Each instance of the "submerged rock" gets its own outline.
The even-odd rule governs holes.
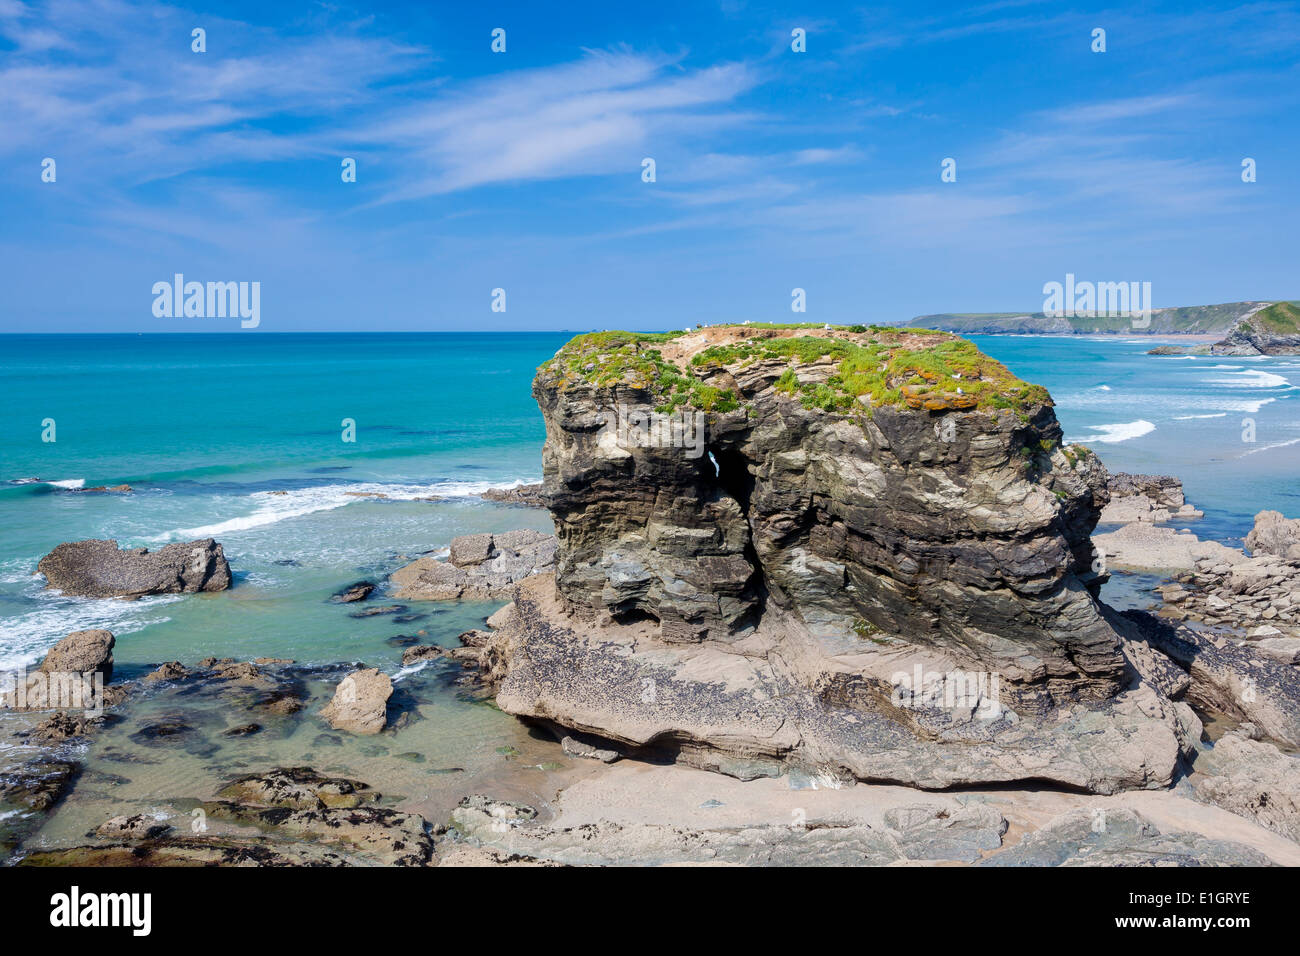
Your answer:
[[[350,613],[348,617],[359,619],[388,615],[394,615],[399,614],[407,608],[403,605],[386,605],[366,608],[362,610]]]
[[[172,827],[150,816],[142,814],[133,814],[113,817],[95,829],[95,835],[111,839],[126,840],[148,840],[158,838],[170,831]]]
[[[27,763],[0,777],[0,799],[28,812],[45,813],[54,807],[72,787],[81,771],[81,767],[76,762],[49,757],[43,757]]]
[[[251,723],[234,727],[222,732],[222,736],[227,737],[243,737],[252,735],[258,733],[263,729],[261,725],[256,723]]]
[[[119,549],[116,540],[86,540],[61,544],[38,562],[38,571],[45,575],[49,587],[74,595],[92,597],[136,597],[150,594],[208,592],[228,589],[231,584],[230,570],[220,544],[209,538],[190,542],[169,544],[153,553],[144,548]]]
[[[362,581],[353,584],[332,596],[332,600],[338,603],[350,603],[365,600],[375,588],[375,584],[367,581]]]
[[[225,786],[217,794],[221,799],[251,806],[297,809],[353,808],[373,804],[379,800],[380,794],[361,781],[324,775],[309,767],[274,768],[266,773],[244,775]]]

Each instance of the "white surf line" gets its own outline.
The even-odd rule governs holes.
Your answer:
[[[1152,423],[1145,420],[1138,420],[1134,422],[1089,426],[1095,434],[1071,440],[1080,443],[1117,443],[1146,435],[1154,431],[1157,427]]]
[[[1252,454],[1276,449],[1286,447],[1300,443],[1300,438],[1296,438],[1287,441],[1275,443],[1256,448],[1249,450],[1238,456],[1238,458],[1245,457]]]

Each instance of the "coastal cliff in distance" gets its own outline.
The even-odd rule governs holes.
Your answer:
[[[1150,335],[1191,334],[1206,335],[1228,333],[1244,318],[1270,304],[1257,301],[1198,306],[1161,308],[1152,310],[1150,326],[1135,327],[1131,318],[1123,316],[1049,316],[1042,313],[968,313],[924,315],[910,321],[912,326],[961,334],[1105,334]]]
[[[1243,317],[1230,329],[1224,339],[1210,345],[1194,347],[1164,346],[1150,350],[1148,354],[1165,355],[1218,355],[1225,356],[1292,355],[1300,354],[1300,307],[1297,303],[1284,301],[1270,304]]]
[[[1095,597],[1103,574],[1089,538],[1107,498],[1105,468],[1086,448],[1064,445],[1049,396],[960,338],[924,329],[735,325],[664,334],[602,333],[577,337],[539,370],[533,388],[546,420],[543,499],[554,517],[558,542],[555,574],[531,577],[499,616],[481,660],[500,707],[510,713],[702,767],[750,778],[800,764],[855,778],[935,787],[1034,779],[1099,792],[1168,786],[1197,718],[1130,667],[1114,617]]]

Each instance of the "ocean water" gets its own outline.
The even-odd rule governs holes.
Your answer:
[[[128,664],[219,655],[276,656],[327,664],[356,651],[359,635],[387,633],[384,619],[351,620],[324,599],[351,580],[378,576],[462,533],[524,526],[550,530],[545,514],[483,502],[473,491],[539,480],[543,425],[529,388],[533,373],[570,335],[560,332],[521,334],[121,335],[5,336],[0,368],[0,463],[0,668],[32,661],[71,629],[106,625],[118,635],[117,659]],[[1300,515],[1300,358],[1148,357],[1151,339],[978,336],[978,345],[1023,377],[1049,387],[1068,439],[1091,445],[1112,470],[1171,473],[1183,479],[1190,500],[1207,511],[1197,533],[1235,543],[1262,507]],[[38,559],[60,542],[97,536],[149,547],[208,535],[222,541],[235,573],[236,587],[221,595],[149,598],[133,603],[66,598],[45,591],[33,574]],[[84,493],[76,488],[124,483],[136,489],[129,495]],[[345,441],[345,419],[355,423],[355,441]],[[42,441],[52,419],[55,442]]]
[[[132,678],[168,659],[190,664],[206,656],[292,658],[306,667],[309,709],[252,737],[227,740],[220,732],[251,719],[227,698],[156,688],[90,745],[82,784],[32,840],[38,845],[72,841],[105,817],[130,810],[163,812],[181,799],[202,799],[239,770],[299,762],[353,774],[400,796],[414,809],[442,818],[460,795],[492,785],[498,795],[531,799],[546,792],[566,758],[512,719],[463,692],[448,661],[406,671],[399,666],[404,637],[450,645],[498,604],[411,604],[412,621],[353,617],[328,597],[358,578],[377,580],[422,553],[439,551],[457,534],[527,527],[551,531],[547,514],[485,502],[473,492],[539,480],[543,425],[529,390],[534,369],[568,339],[569,333],[244,335],[0,337],[0,606],[0,670],[30,664],[70,630],[103,626],[115,632],[117,673]],[[1167,359],[1144,355],[1152,340],[978,336],[981,348],[1052,392],[1068,438],[1089,443],[1113,470],[1175,473],[1207,518],[1194,524],[1201,535],[1235,543],[1261,507],[1300,516],[1300,359]],[[95,537],[151,547],[208,535],[222,542],[236,578],[233,589],[219,594],[153,597],[134,602],[70,598],[46,591],[34,573],[38,559],[62,541]],[[381,667],[419,701],[409,725],[375,740],[333,735],[311,714],[327,701],[338,672],[310,670],[343,662]],[[178,749],[152,743],[141,732],[149,722],[181,712],[195,725],[194,738]],[[124,483],[136,489],[129,495],[87,493],[78,489]],[[0,767],[25,749],[10,740],[0,743]]]
[[[1200,536],[1237,546],[1253,526],[1254,514],[1263,509],[1277,510],[1289,517],[1300,517],[1300,357],[1149,356],[1146,350],[1165,341],[1117,337],[972,336],[982,350],[1001,361],[1023,378],[1047,386],[1068,440],[1082,442],[1096,451],[1111,471],[1170,474],[1182,479],[1187,499],[1205,512],[1205,519],[1185,524]]]

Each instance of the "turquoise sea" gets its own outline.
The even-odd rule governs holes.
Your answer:
[[[163,688],[147,691],[121,726],[110,725],[89,746],[82,783],[32,839],[47,844],[74,841],[108,814],[169,806],[176,797],[203,798],[242,767],[310,763],[371,780],[437,820],[471,787],[542,800],[564,760],[556,747],[463,690],[449,661],[409,670],[399,666],[403,641],[455,644],[458,633],[479,625],[496,604],[411,605],[406,616],[359,619],[327,598],[353,580],[377,580],[422,553],[439,551],[459,533],[526,527],[551,530],[547,514],[485,502],[473,492],[539,480],[543,425],[529,389],[534,370],[571,336],[560,333],[75,335],[3,336],[0,366],[0,670],[30,664],[72,629],[106,626],[117,636],[117,674],[130,679],[168,659],[190,664],[206,656],[291,658],[306,666],[310,709],[245,741],[226,742],[221,730],[247,722],[249,715],[222,698]],[[1052,392],[1068,439],[1090,443],[1113,470],[1169,472],[1183,478],[1189,499],[1206,511],[1197,533],[1235,543],[1262,507],[1300,517],[1300,359],[1159,358],[1145,355],[1153,340],[979,336],[981,348]],[[219,594],[153,597],[134,602],[70,598],[46,591],[34,573],[38,559],[60,542],[94,537],[150,547],[209,535],[222,542],[236,578],[233,589]],[[416,719],[379,739],[340,739],[313,715],[329,696],[339,672],[309,669],[357,661],[392,674]],[[196,744],[155,754],[145,732],[149,721],[179,713],[196,726]],[[130,483],[130,495],[87,493],[77,488]],[[0,763],[21,757],[22,746],[0,743]],[[1116,579],[1113,598],[1132,597],[1133,583]],[[346,441],[346,419],[355,423],[355,441]],[[1250,420],[1255,441],[1242,441]]]
[[[200,658],[209,654],[285,656],[329,662],[355,651],[358,626],[321,600],[350,580],[384,573],[406,557],[443,547],[457,533],[521,525],[548,528],[544,514],[485,503],[471,492],[540,479],[541,419],[529,390],[533,371],[571,335],[554,333],[83,335],[5,336],[0,382],[6,413],[0,420],[0,667],[30,661],[70,629],[103,624],[118,633],[120,662]],[[1151,340],[982,336],[976,342],[1023,377],[1049,387],[1068,438],[1090,444],[1113,470],[1165,472],[1183,478],[1190,499],[1208,513],[1197,532],[1226,541],[1243,536],[1260,507],[1300,515],[1300,359],[1165,358],[1145,355]],[[149,547],[207,535],[224,543],[238,586],[218,597],[148,599],[137,603],[63,598],[45,592],[31,575],[40,556],[62,541],[96,536]],[[132,484],[131,495],[87,494],[73,488]],[[355,441],[345,441],[345,419],[355,422]],[[52,418],[55,442],[42,441]],[[1242,441],[1252,419],[1255,442]]]

